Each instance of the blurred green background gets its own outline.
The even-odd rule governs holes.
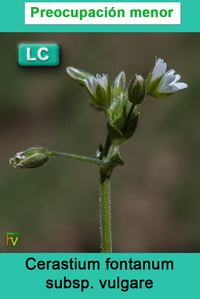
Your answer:
[[[1,160],[0,183],[0,252],[99,252],[99,223],[98,208],[99,178],[98,167],[77,161],[53,159],[40,169],[14,169],[8,163],[9,158],[19,151],[35,145],[42,145],[50,149],[89,156],[94,156],[97,146],[106,138],[106,124],[104,116],[90,107],[87,94],[67,77],[65,66],[72,66],[95,73],[108,73],[112,81],[121,70],[125,70],[128,80],[136,73],[146,76],[154,64],[155,56],[164,58],[168,64],[168,68],[174,68],[182,77],[182,81],[188,83],[189,88],[164,99],[147,98],[142,107],[142,112],[138,128],[135,135],[121,146],[121,152],[126,165],[115,169],[112,180],[112,210],[113,244],[114,252],[200,252],[200,246],[200,133],[200,104],[199,95],[200,35],[188,33],[64,33],[46,34],[0,34],[0,104],[0,154]],[[61,63],[59,67],[20,67],[17,62],[17,47],[20,42],[58,43],[61,48]],[[17,248],[5,248],[5,232],[21,232],[21,246]]]

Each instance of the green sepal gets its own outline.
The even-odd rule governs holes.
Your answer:
[[[150,74],[147,79],[146,86],[147,91],[147,95],[153,96],[154,97],[156,93],[157,88],[160,82],[163,77],[163,75],[155,80],[151,82],[151,80],[152,74]]]
[[[126,119],[126,105],[123,99],[119,99],[117,102],[116,100],[112,107],[111,114],[111,121],[115,128],[117,128],[119,130],[121,129],[124,124],[124,123]]]
[[[120,144],[123,136],[122,137],[122,133],[115,127],[109,122],[107,122],[107,126],[109,134],[111,139],[114,144]]]
[[[123,138],[125,140],[129,139],[135,132],[137,127],[138,122],[140,113],[137,114],[131,117],[124,126],[122,130]]]
[[[169,96],[175,93],[176,92],[168,93],[160,93],[159,91],[155,90],[153,90],[155,91],[150,94],[152,97],[159,98],[164,98]]]
[[[107,107],[109,105],[111,96],[110,91],[110,86],[109,86],[106,91],[99,83],[96,88],[96,97],[92,96],[92,98],[95,103],[96,104],[101,107]]]

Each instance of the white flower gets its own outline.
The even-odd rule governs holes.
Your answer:
[[[90,96],[95,103],[96,104],[101,107],[104,107],[108,105],[110,101],[111,97],[111,91],[110,84],[108,79],[108,75],[103,74],[102,76],[98,74],[95,75],[97,76],[90,76],[86,79],[84,79],[84,83],[87,90]]]
[[[181,77],[179,74],[175,74],[175,70],[172,69],[166,72],[167,68],[167,64],[165,63],[163,59],[160,58],[156,60],[156,62],[155,66],[153,70],[149,75],[147,81],[147,85],[148,95],[150,95],[159,98],[168,96],[180,90],[188,87],[187,83],[177,82],[179,81]]]
[[[82,71],[84,70],[77,69],[73,67],[67,67],[66,70],[69,76],[77,83],[81,86],[85,88],[89,94],[91,98],[95,104],[101,107],[107,107],[110,102],[111,98],[111,89],[107,74],[103,74],[102,76],[98,74],[94,76],[88,72]]]
[[[85,79],[92,75],[91,74],[87,72],[77,69],[73,67],[67,67],[66,70],[68,74],[73,80],[79,84],[79,85],[84,86],[84,79]]]
[[[100,85],[106,92],[108,85],[108,75],[103,74],[101,77],[99,74],[96,74],[96,78],[95,76],[90,76],[86,79],[84,81],[86,86],[92,95],[93,94],[95,97],[96,95],[97,86]]]

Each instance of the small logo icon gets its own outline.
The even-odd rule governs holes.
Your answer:
[[[23,43],[18,46],[18,62],[20,66],[58,66],[60,62],[60,48],[58,44],[23,44]]]
[[[18,232],[7,232],[5,238],[5,246],[8,247],[19,247],[20,245],[20,233]]]

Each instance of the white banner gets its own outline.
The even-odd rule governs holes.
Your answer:
[[[177,25],[181,24],[181,3],[177,2],[134,2],[130,3],[118,2],[25,2],[25,24],[28,25],[133,25]]]

